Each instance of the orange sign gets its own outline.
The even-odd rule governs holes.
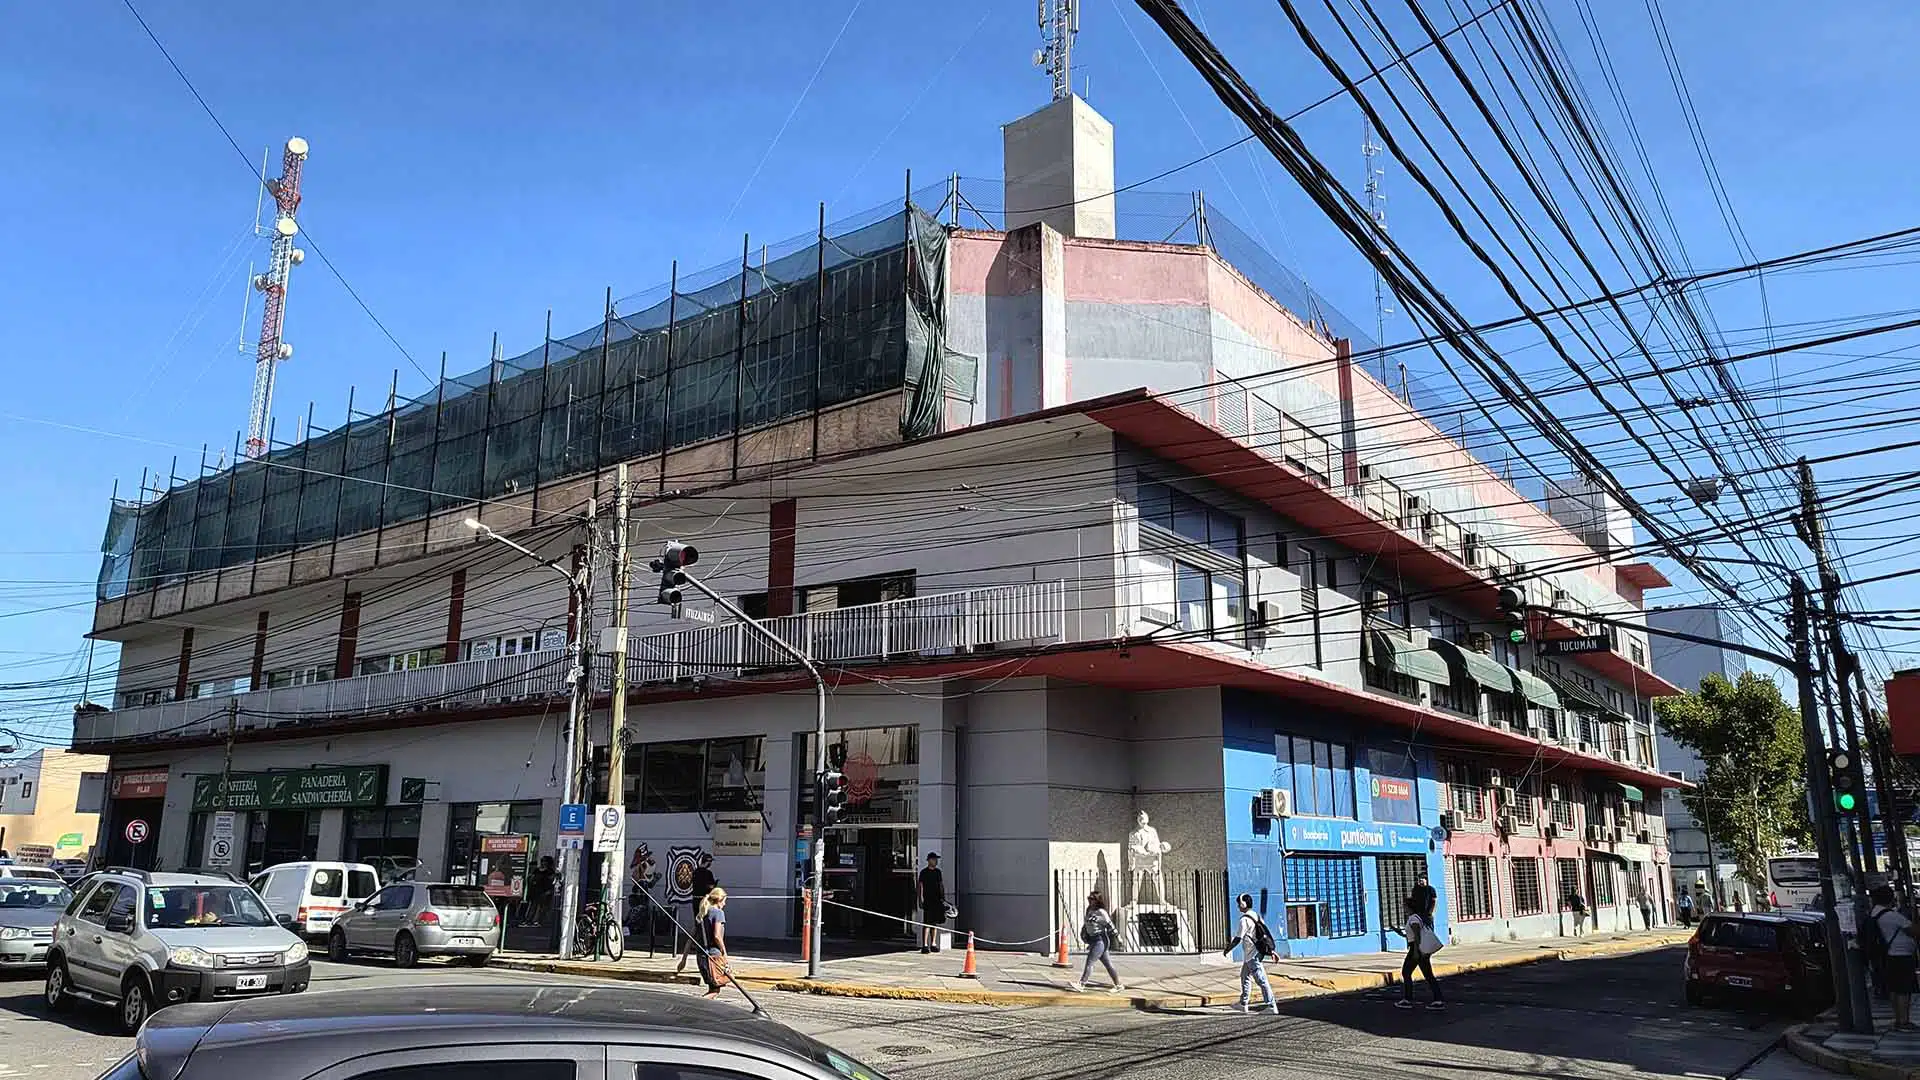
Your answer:
[[[114,799],[156,798],[165,796],[168,784],[169,773],[167,769],[155,769],[118,772],[112,775],[110,794]]]

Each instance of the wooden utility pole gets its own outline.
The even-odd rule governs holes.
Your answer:
[[[629,509],[628,464],[621,462],[616,469],[612,530],[612,579],[613,603],[610,651],[612,655],[608,797],[610,803],[624,808],[625,755],[628,743],[626,719],[627,673],[630,570],[628,517]],[[615,853],[605,859],[604,876],[610,906],[616,914],[616,925],[624,925],[624,890],[618,877],[624,853]]]

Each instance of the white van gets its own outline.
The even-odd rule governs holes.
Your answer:
[[[255,876],[249,884],[276,917],[283,914],[293,917],[295,933],[324,939],[337,917],[379,890],[379,876],[372,866],[362,863],[328,862],[295,862],[275,865]]]

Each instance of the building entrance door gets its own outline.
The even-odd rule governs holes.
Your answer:
[[[917,918],[915,889],[919,847],[917,825],[888,826],[835,826],[827,829],[826,888],[829,899],[822,930],[828,936],[869,940],[907,939],[913,931],[903,920]]]
[[[1381,911],[1381,948],[1387,951],[1397,951],[1405,946],[1397,934],[1390,934],[1389,927],[1400,927],[1404,924],[1405,902],[1426,867],[1426,859],[1415,856],[1378,856],[1377,861],[1378,894]]]

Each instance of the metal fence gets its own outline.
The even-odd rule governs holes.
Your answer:
[[[1234,933],[1237,910],[1230,893],[1226,869],[1170,869],[1161,874],[1164,896],[1158,894],[1151,885],[1143,886],[1145,904],[1171,906],[1183,913],[1190,937],[1191,951],[1199,953],[1224,949]],[[1078,949],[1078,934],[1085,915],[1087,895],[1097,890],[1105,897],[1117,923],[1129,917],[1126,910],[1136,903],[1127,871],[1058,869],[1054,872],[1055,916],[1068,930],[1069,939]],[[1176,951],[1164,947],[1150,949],[1156,952]]]

